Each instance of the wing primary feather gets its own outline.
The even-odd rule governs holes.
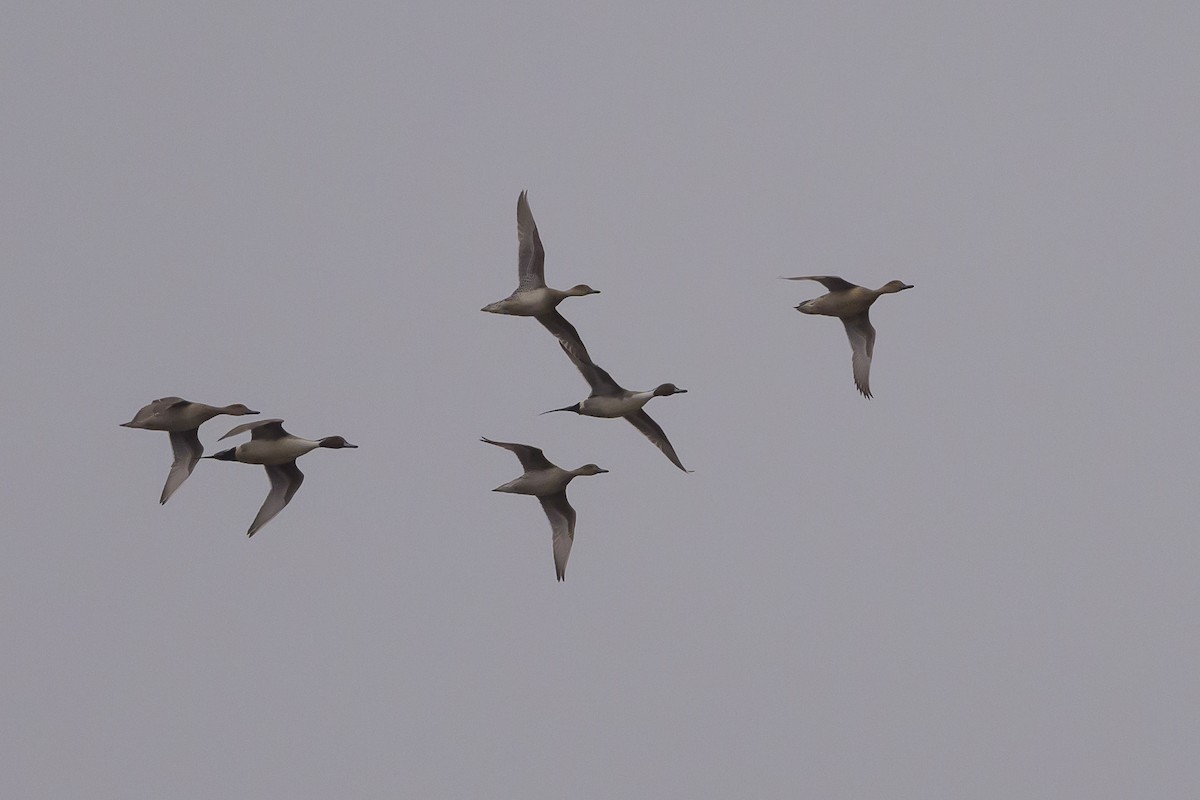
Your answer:
[[[642,408],[637,411],[629,414],[625,418],[663,452],[670,461],[680,469],[686,472],[691,472],[683,466],[674,449],[662,429]]]

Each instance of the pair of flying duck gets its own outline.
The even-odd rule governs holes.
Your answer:
[[[165,504],[169,498],[189,476],[201,458],[264,465],[271,485],[270,492],[247,532],[250,537],[288,504],[305,478],[296,465],[296,458],[318,448],[340,449],[357,447],[340,436],[331,436],[312,441],[285,432],[281,419],[266,419],[238,425],[220,438],[224,439],[249,431],[251,435],[250,441],[206,457],[197,433],[200,425],[219,415],[241,416],[259,414],[242,404],[215,406],[191,402],[175,396],[154,400],[138,411],[133,420],[121,426],[169,432],[174,460],[160,497],[160,504]]]
[[[652,390],[636,392],[621,387],[608,372],[594,363],[574,326],[556,308],[564,298],[600,293],[583,283],[564,291],[547,287],[544,277],[544,249],[524,191],[517,201],[518,268],[519,287],[508,297],[484,307],[482,311],[508,315],[534,317],[557,338],[562,349],[590,386],[590,395],[578,403],[551,411],[567,411],[582,415],[603,418],[624,418],[658,447],[675,466],[687,472],[662,429],[643,408],[651,399],[687,392],[671,383],[662,384]],[[558,580],[564,580],[566,563],[573,540],[576,515],[566,498],[566,485],[576,476],[608,472],[591,463],[574,470],[564,470],[548,461],[540,449],[528,445],[493,441],[484,437],[484,442],[508,449],[516,454],[525,471],[522,476],[494,490],[538,496],[550,522],[553,536],[553,550]]]

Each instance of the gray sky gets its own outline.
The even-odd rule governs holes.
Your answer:
[[[1190,3],[820,4],[392,4],[208,3],[197,6],[16,2],[0,13],[0,235],[7,272],[0,298],[0,390],[7,419],[0,485],[6,533],[0,568],[0,794],[6,797],[177,798],[479,797],[560,798],[1192,798],[1200,791],[1196,400],[1200,10]],[[259,408],[301,436],[344,435],[362,448],[307,455],[305,488],[253,541],[243,535],[268,489],[261,468],[205,461],[164,508],[156,503],[171,458],[166,435],[118,428],[146,401],[168,394]],[[515,197],[526,187],[541,232],[551,286],[588,282],[603,294],[563,303],[596,361],[631,389],[672,381],[691,390],[649,406],[694,474],[679,473],[627,423],[536,413],[583,399],[587,386],[536,322],[479,313],[516,286]],[[548,524],[534,499],[489,492],[521,472],[512,455],[477,442],[480,435],[537,445],[564,467],[595,461],[612,472],[571,485],[579,521],[566,584],[555,583]],[[792,310],[822,288],[775,278],[817,272],[876,287],[896,277],[917,287],[877,303],[872,402],[856,396],[842,325]],[[207,448],[239,420],[221,418],[200,429]]]

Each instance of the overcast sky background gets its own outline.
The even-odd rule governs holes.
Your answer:
[[[5,535],[0,567],[0,794],[6,797],[175,798],[483,797],[556,798],[1194,798],[1200,790],[1200,543],[1195,524],[1200,145],[1200,7],[1186,3],[823,4],[315,3],[14,3],[0,11],[0,223],[5,277],[0,295],[0,387],[6,419],[0,483]],[[251,541],[243,535],[269,488],[262,468],[206,460],[164,508],[156,502],[171,459],[166,434],[118,428],[150,399],[175,394],[211,404],[248,403],[302,436],[344,435],[361,449],[311,453],[297,498]],[[682,474],[625,422],[537,413],[583,399],[588,387],[537,322],[479,313],[516,287],[515,200],[527,188],[556,288],[586,281],[603,293],[562,304],[597,362],[630,389],[671,381],[690,390],[648,406],[694,474]],[[489,492],[521,472],[517,459],[478,437],[532,443],[565,468],[594,461],[612,472],[571,484],[578,529],[565,584],[555,582],[548,523],[535,499]],[[842,325],[792,310],[823,288],[776,277],[831,273],[874,288],[896,277],[917,287],[876,303],[872,402],[856,395]],[[219,418],[200,429],[208,451],[238,419]]]

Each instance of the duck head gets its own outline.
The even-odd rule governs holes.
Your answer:
[[[679,393],[686,393],[688,390],[680,388],[671,383],[665,383],[655,388],[653,392],[653,396],[668,396]]]
[[[319,446],[324,448],[337,449],[345,449],[343,448],[357,449],[358,446],[350,443],[344,438],[340,436],[330,436],[319,439]]]
[[[247,407],[246,405],[238,403],[226,406],[222,409],[223,414],[228,415],[240,416],[245,415],[256,415],[260,413]]]

